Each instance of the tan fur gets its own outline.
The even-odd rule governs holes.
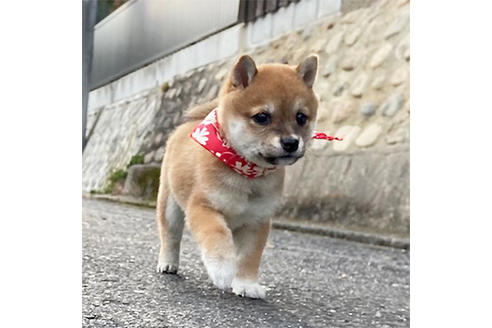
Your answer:
[[[186,121],[201,120],[205,118],[208,113],[218,106],[218,100],[217,98],[205,104],[198,105],[185,112],[184,116]]]
[[[162,165],[157,205],[157,219],[161,242],[158,271],[172,273],[177,272],[179,261],[179,248],[183,219],[200,247],[205,266],[212,281],[220,288],[227,289],[232,286],[235,293],[244,296],[262,298],[265,294],[264,288],[258,284],[258,270],[263,250],[270,228],[270,219],[279,204],[284,178],[284,166],[279,164],[278,170],[267,176],[249,180],[235,172],[221,162],[189,137],[192,130],[210,111],[218,106],[218,116],[222,133],[226,136],[238,153],[260,165],[269,165],[259,154],[266,153],[272,156],[280,156],[282,149],[277,144],[280,137],[294,135],[302,139],[303,148],[295,154],[300,158],[304,153],[305,147],[309,142],[317,112],[317,100],[309,84],[311,77],[303,72],[316,75],[317,61],[313,56],[297,67],[275,64],[263,65],[256,68],[251,58],[243,56],[234,67],[229,78],[222,87],[218,98],[209,103],[195,107],[186,113],[187,121],[176,129],[167,141],[166,150]],[[272,123],[267,126],[258,125],[250,118],[261,111],[272,111]],[[301,109],[309,118],[308,124],[301,126],[296,122],[296,112]]]

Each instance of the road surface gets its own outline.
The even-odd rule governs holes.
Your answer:
[[[305,327],[409,327],[409,254],[407,250],[381,247],[308,234],[279,230],[272,230],[262,261],[260,282],[268,288],[266,300],[254,300],[242,298],[216,289],[208,279],[195,243],[188,232],[184,233],[179,275],[159,275],[155,270],[159,244],[155,221],[155,212],[151,209],[98,200],[83,199],[83,327]]]

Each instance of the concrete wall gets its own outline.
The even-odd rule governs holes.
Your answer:
[[[304,0],[297,3],[293,3],[286,7],[281,8],[276,12],[259,19],[249,24],[239,24],[234,26],[163,58],[145,67],[91,92],[89,98],[89,111],[96,111],[104,106],[129,97],[156,86],[160,85],[178,75],[182,75],[191,70],[214,62],[227,59],[242,52],[249,51],[261,45],[265,45],[285,34],[305,27],[328,16],[340,12],[341,0]]]
[[[366,8],[370,6],[376,2],[376,0],[343,0],[342,3],[341,10],[342,14],[344,14],[354,10],[362,8]]]
[[[316,129],[345,137],[343,142],[316,141],[304,159],[288,169],[283,210],[278,214],[286,219],[306,220],[353,229],[408,235],[409,225],[409,7],[406,1],[379,1],[366,8],[361,8],[342,15],[327,16],[297,31],[291,32],[247,51],[258,63],[273,62],[297,63],[309,54],[315,52],[320,56],[320,71],[314,88],[320,98],[320,114]],[[227,58],[188,71],[119,101],[115,101],[91,111],[89,126],[97,123],[83,158],[83,190],[102,189],[113,169],[123,169],[134,154],[143,154],[146,163],[159,163],[164,153],[164,144],[170,131],[180,122],[183,111],[193,105],[214,98],[237,55],[233,54]]]

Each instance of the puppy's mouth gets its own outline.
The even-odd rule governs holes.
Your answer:
[[[266,156],[260,153],[259,155],[268,163],[274,165],[290,165],[295,163],[298,159],[302,157],[302,155],[293,155],[273,156]]]

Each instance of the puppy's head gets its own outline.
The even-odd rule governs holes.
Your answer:
[[[229,78],[221,89],[219,109],[219,118],[223,132],[233,148],[248,160],[262,166],[281,165],[289,165],[294,163],[303,156],[307,146],[310,142],[314,125],[316,120],[318,103],[312,87],[316,77],[318,62],[317,56],[310,56],[297,66],[292,66],[281,64],[267,64],[256,67],[255,63],[251,57],[245,55],[241,57],[235,65]]]

